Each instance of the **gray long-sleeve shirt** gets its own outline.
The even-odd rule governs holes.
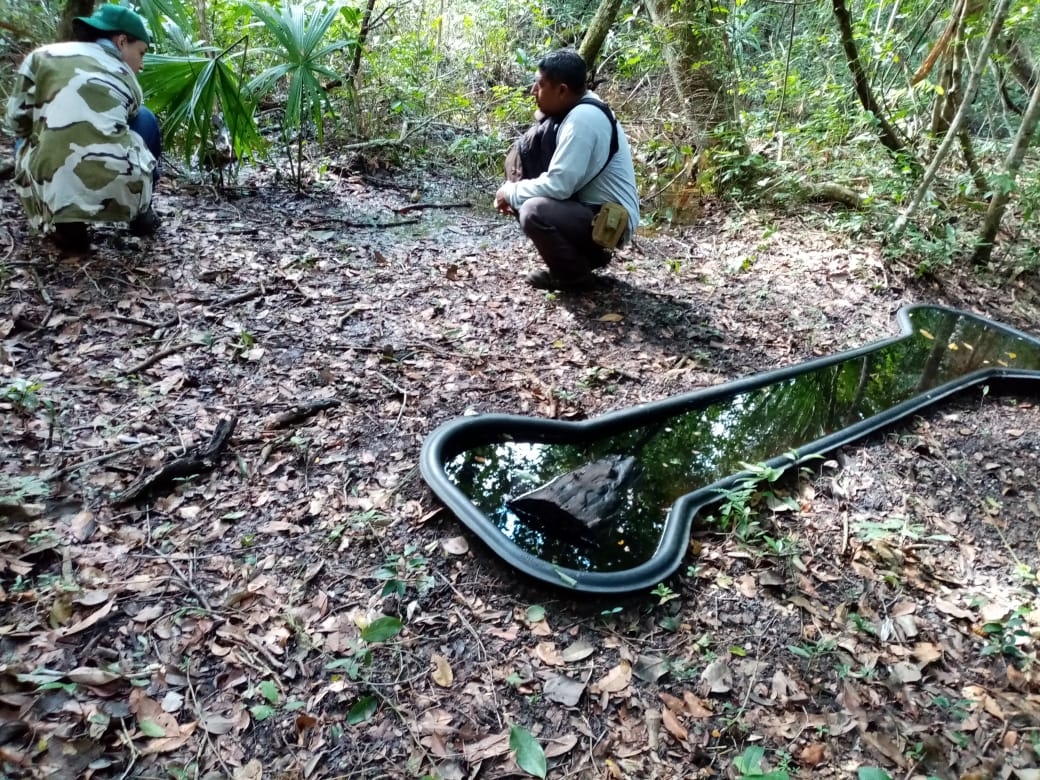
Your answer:
[[[629,240],[640,219],[638,197],[631,151],[625,133],[618,123],[618,151],[600,174],[609,154],[612,129],[604,112],[595,105],[579,104],[570,111],[558,128],[556,148],[548,169],[538,177],[505,184],[505,193],[512,207],[517,210],[526,200],[535,197],[547,197],[559,200],[574,198],[583,203],[595,206],[615,201],[625,207],[629,214],[629,225],[624,240]],[[600,100],[592,91],[585,96]]]

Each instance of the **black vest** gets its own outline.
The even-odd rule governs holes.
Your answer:
[[[512,181],[535,178],[548,169],[556,147],[558,128],[565,118],[565,114],[559,117],[545,117],[533,124],[510,148],[507,154],[505,167],[507,180]],[[612,132],[608,157],[603,167],[596,175],[600,174],[619,149],[617,122],[609,107],[604,103],[587,96],[575,105],[588,104],[600,108],[611,123]]]

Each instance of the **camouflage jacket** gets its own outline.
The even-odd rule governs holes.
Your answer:
[[[128,121],[135,116],[143,102],[141,89],[132,70],[115,54],[96,43],[69,42],[46,45],[30,53],[19,68],[15,88],[8,102],[7,121],[17,138],[24,140],[15,157],[15,186],[33,228],[47,230],[55,223],[98,221],[128,222],[147,209],[152,197],[152,174],[156,161],[140,136],[128,129]]]

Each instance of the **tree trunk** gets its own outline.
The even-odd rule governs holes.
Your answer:
[[[722,140],[715,132],[724,127],[736,129],[736,110],[727,87],[714,64],[719,58],[704,33],[694,27],[693,17],[698,0],[651,0],[647,5],[654,24],[662,33],[666,60],[676,94],[678,106],[692,127],[693,143],[700,153],[721,145]],[[744,147],[744,137],[734,137],[728,146]],[[701,7],[709,16],[714,12]],[[701,20],[701,28],[710,26]]]
[[[367,0],[359,30],[357,40],[354,45],[353,54],[349,73],[352,80],[356,80],[360,72],[361,60],[363,52],[373,21],[374,8],[376,0]]]
[[[62,12],[61,19],[58,26],[57,35],[59,41],[69,41],[73,39],[73,22],[76,17],[83,16],[90,16],[94,10],[94,0],[67,0]]]
[[[958,135],[966,166],[971,174],[975,188],[981,193],[986,193],[989,189],[989,184],[979,164],[973,148],[970,135],[967,130],[962,128]]]
[[[959,134],[959,130],[965,119],[973,101],[990,54],[1003,26],[1010,8],[1011,0],[998,0],[998,4],[989,30],[983,42],[964,94],[958,110],[942,143],[936,152],[910,202],[894,223],[893,230],[894,235],[899,236],[905,228],[909,219],[918,208],[935,177],[939,168]]]
[[[1002,37],[996,44],[999,52],[1005,57],[1009,64],[1011,72],[1026,91],[1031,92],[1035,85],[1040,79],[1040,69],[1032,61],[1028,52],[1019,39],[1013,39]]]
[[[862,66],[855,43],[851,18],[844,0],[833,0],[832,7],[839,26],[842,44],[848,66],[853,77],[855,90],[864,109],[873,115],[878,124],[879,137],[883,145],[892,152],[899,155],[908,155],[909,153],[896,131],[887,120],[873,96],[867,75]]]
[[[954,10],[955,18],[951,19],[950,26],[951,34],[944,48],[943,65],[939,84],[942,88],[941,94],[936,96],[931,131],[934,140],[945,134],[959,106],[959,100],[962,93],[962,64],[966,55],[964,40],[964,30],[967,19],[968,3],[958,3]]]
[[[1040,79],[1038,79],[1033,89],[1031,97],[1012,147],[1005,162],[1004,173],[1001,179],[1008,183],[999,187],[993,194],[976,247],[973,260],[979,265],[989,264],[996,236],[1013,189],[1011,185],[1017,178],[1025,155],[1040,118]]]
[[[606,37],[617,16],[622,0],[601,0],[601,1],[584,37],[578,52],[587,65],[590,81],[594,81],[595,65]]]

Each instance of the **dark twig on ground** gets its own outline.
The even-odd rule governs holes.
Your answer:
[[[219,421],[209,441],[203,446],[193,447],[184,455],[164,465],[117,496],[112,502],[116,505],[126,504],[155,494],[171,487],[176,481],[186,479],[212,469],[215,465],[235,430],[236,418],[233,417]]]
[[[138,374],[165,358],[190,347],[196,346],[196,342],[182,342],[171,346],[154,354],[125,370],[124,373],[129,375]]]
[[[392,209],[395,214],[405,214],[414,211],[428,209],[443,209],[472,208],[472,203],[468,201],[450,203],[429,203],[421,202],[405,206]]]
[[[266,424],[267,429],[275,429],[284,428],[304,420],[319,412],[339,406],[341,402],[333,397],[299,404],[271,418]]]
[[[155,443],[151,441],[139,442],[129,447],[112,452],[107,453],[82,461],[66,466],[58,470],[48,477],[51,480],[61,479],[70,474],[91,465],[102,463],[141,449]]]

